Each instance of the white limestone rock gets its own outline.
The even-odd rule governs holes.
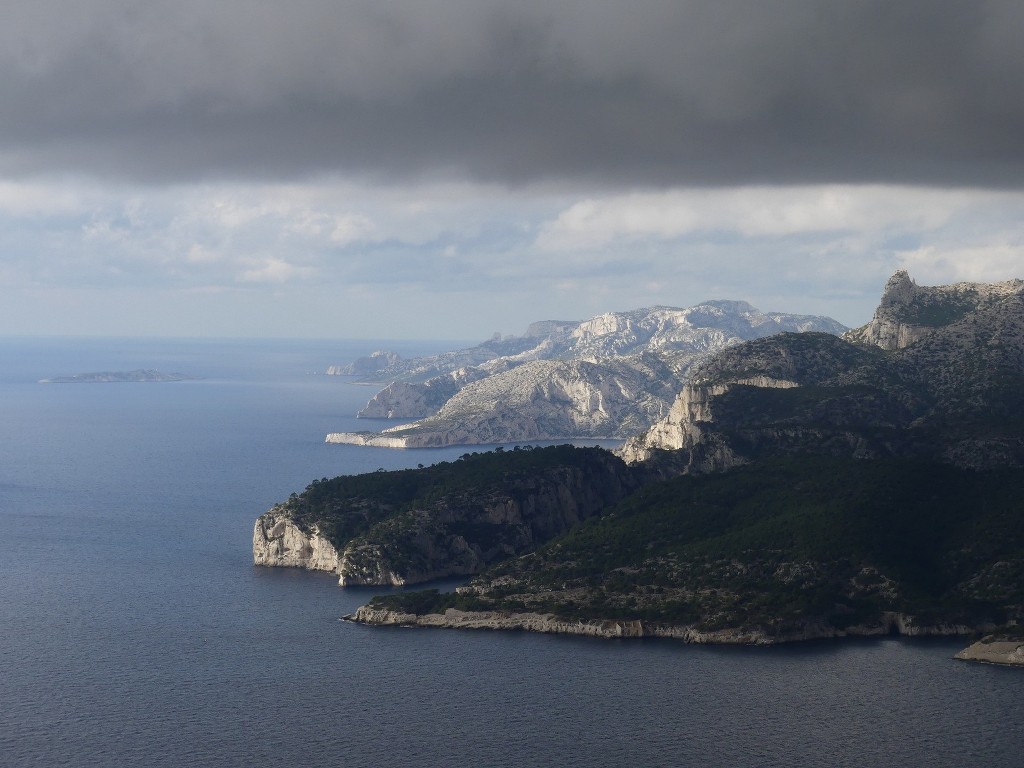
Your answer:
[[[253,558],[256,565],[283,567],[296,567],[337,573],[341,559],[332,544],[317,531],[306,532],[297,527],[286,513],[275,507],[256,520],[253,533]]]
[[[939,329],[951,326],[968,314],[1019,296],[1024,290],[1024,281],[1017,279],[993,284],[973,283],[960,283],[942,286],[918,286],[905,270],[898,270],[886,283],[882,297],[871,321],[863,327],[848,331],[844,336],[847,340],[877,346],[888,351],[905,349]]]
[[[735,384],[765,388],[785,389],[799,386],[797,382],[763,376],[756,376],[728,382],[691,382],[685,385],[673,404],[668,414],[643,433],[627,440],[619,453],[627,463],[636,463],[648,459],[654,450],[691,450],[703,440],[704,432],[701,425],[714,422],[713,403],[715,398],[725,393]],[[714,469],[727,469],[741,462],[727,451],[718,456]]]

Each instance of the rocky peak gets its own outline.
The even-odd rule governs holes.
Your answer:
[[[906,306],[911,304],[917,291],[917,286],[906,270],[898,270],[886,283],[880,303],[880,307],[888,308],[898,306]]]

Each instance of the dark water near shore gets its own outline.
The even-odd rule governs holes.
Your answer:
[[[473,765],[932,766],[1021,765],[1024,752],[1024,671],[952,662],[960,641],[858,641],[763,649],[694,647],[665,641],[614,641],[534,635],[367,628],[338,621],[373,592],[341,589],[329,575],[251,566],[251,529],[255,516],[314,478],[452,459],[466,448],[405,451],[324,445],[325,432],[363,428],[352,416],[373,391],[311,373],[379,347],[370,342],[0,341],[0,766],[135,766]],[[142,367],[199,375],[199,381],[158,384],[38,385],[39,378],[98,370],[128,370]]]

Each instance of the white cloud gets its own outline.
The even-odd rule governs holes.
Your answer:
[[[1024,278],[1024,244],[1019,239],[1015,242],[1001,242],[981,243],[965,246],[931,245],[900,254],[901,265],[920,283],[932,285],[960,282],[998,282],[1014,278]]]
[[[81,189],[72,184],[35,181],[0,181],[0,215],[18,217],[47,217],[79,215],[90,208],[90,202]]]
[[[368,217],[358,214],[345,214],[334,218],[332,228],[330,232],[330,240],[337,245],[344,246],[359,242],[373,239],[377,229]]]
[[[831,232],[879,233],[894,230],[929,232],[944,225],[957,216],[976,209],[1011,206],[1024,211],[1024,192],[991,192],[868,185],[825,185],[797,187],[747,187],[723,189],[685,189],[590,198],[572,204],[541,228],[536,243],[539,248],[552,251],[605,248],[619,241],[651,239],[668,240],[703,233],[730,232],[749,237],[782,237]]]
[[[295,265],[278,258],[265,258],[260,261],[257,266],[242,271],[238,278],[241,282],[260,283],[285,283],[298,278],[308,278],[316,272],[312,268]]]
[[[303,184],[203,185],[153,189],[36,181],[0,183],[0,272],[11,307],[32,305],[28,292],[66,299],[77,291],[130,290],[141,296],[171,295],[202,309],[211,333],[268,327],[271,319],[229,317],[228,305],[252,311],[272,297],[280,318],[297,324],[282,335],[320,334],[318,320],[308,311],[313,294],[338,328],[354,327],[344,320],[358,306],[389,305],[387,336],[457,335],[460,325],[519,333],[530,321],[547,317],[568,319],[652,304],[686,305],[710,298],[743,298],[766,310],[825,313],[851,325],[867,321],[887,276],[904,267],[922,284],[1024,277],[1024,193],[866,186],[759,187],[573,196],[566,189],[515,189],[450,183],[410,187],[361,185],[329,179]],[[48,306],[51,333],[67,305]],[[342,295],[360,298],[337,309],[332,302]],[[224,298],[224,319],[216,321],[218,296]]]

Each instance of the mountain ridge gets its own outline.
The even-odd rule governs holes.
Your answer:
[[[420,447],[577,438],[624,439],[644,428],[667,411],[678,386],[695,364],[717,349],[784,330],[842,332],[848,329],[830,318],[773,312],[763,313],[744,301],[714,300],[684,309],[661,306],[606,313],[581,322],[543,321],[532,323],[524,337],[495,338],[472,349],[400,362],[379,372],[396,378],[373,397],[358,415],[364,418],[414,418],[418,421],[390,427],[381,432],[329,433],[326,442],[391,447]]]

